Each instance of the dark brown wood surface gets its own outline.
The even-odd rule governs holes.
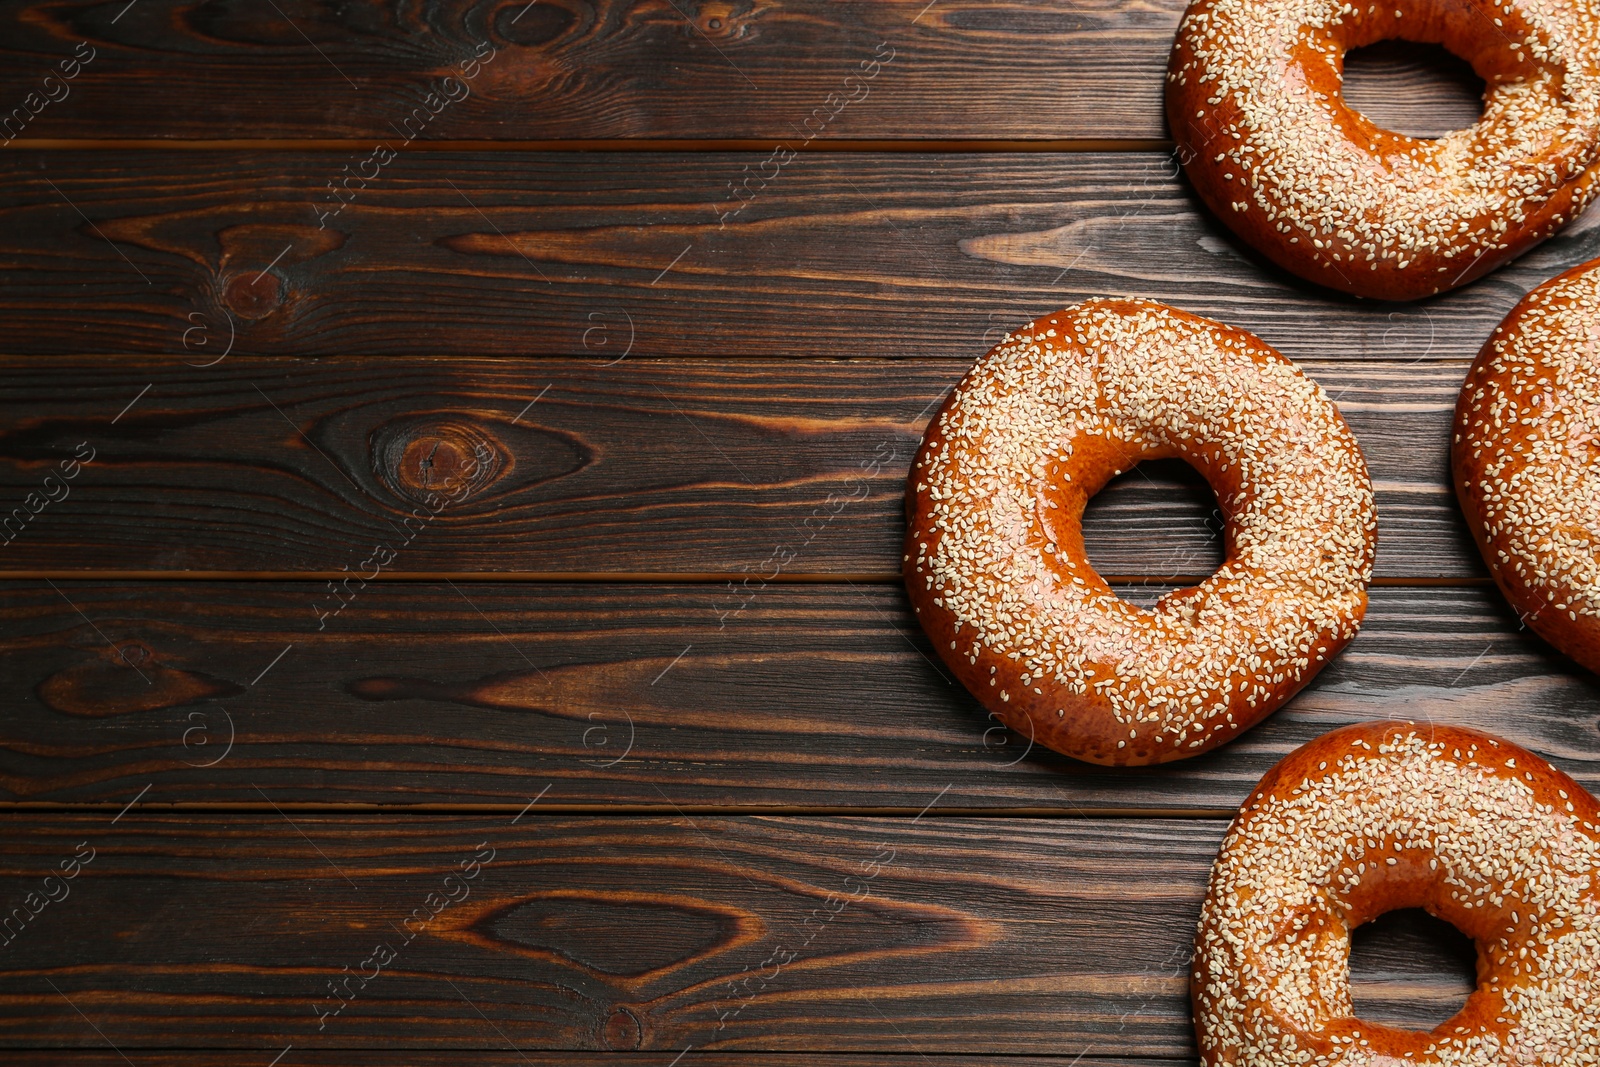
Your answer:
[[[368,0],[332,7],[302,0],[197,11],[174,0],[140,0],[135,6],[9,0],[4,9],[11,28],[0,51],[0,99],[10,108],[40,88],[57,96],[20,131],[26,138],[317,138],[462,140],[737,138],[789,142],[903,138],[931,140],[1148,139],[1163,138],[1162,77],[1183,0],[1054,0],[1020,3],[991,0],[805,0],[782,4],[744,0],[547,0],[476,3],[453,0],[403,8]],[[1410,133],[1435,134],[1469,123],[1478,114],[1470,77],[1451,70],[1444,79],[1410,58],[1361,71],[1354,99],[1376,117]],[[83,42],[90,61],[63,87],[41,85]],[[493,57],[461,85],[440,85],[478,54]],[[397,130],[432,91],[425,121]],[[847,82],[868,61],[887,58],[868,80]]]
[[[900,568],[904,480],[930,413],[967,368],[953,361],[668,361],[368,360],[293,361],[239,357],[202,370],[171,360],[103,357],[0,364],[0,523],[0,573],[108,571],[343,573],[356,570],[375,544],[405,542],[384,575],[445,573],[539,575],[594,573],[814,576],[892,578]],[[1339,403],[1364,446],[1382,519],[1377,573],[1382,580],[1484,579],[1483,568],[1445,481],[1449,419],[1467,364],[1317,360],[1303,365]],[[1091,558],[1107,575],[1164,580],[1203,576],[1220,564],[1220,520],[1202,478],[1175,460],[1122,475],[1093,502],[1086,521]],[[61,461],[93,450],[93,459],[38,513],[22,505]],[[436,492],[462,496],[423,522]]]
[[[48,905],[5,947],[9,969],[0,976],[0,1043],[89,1046],[207,1045],[258,1049],[517,1044],[541,1049],[788,1050],[1074,1054],[1114,1047],[1121,1055],[1192,1056],[1186,969],[1204,884],[1225,825],[1221,820],[1083,820],[652,817],[604,818],[361,818],[270,812],[224,816],[35,816],[13,837],[0,870],[0,899],[20,898],[68,856],[93,853],[61,902]],[[1465,996],[1470,979],[1401,943],[1397,952],[1366,951],[1357,994],[1383,1005],[1381,1014],[1415,1024]]]
[[[1051,154],[804,154],[743,201],[727,190],[761,154],[429,152],[401,155],[335,216],[325,184],[353,160],[350,152],[12,152],[0,157],[0,222],[11,246],[0,264],[0,352],[29,356],[146,352],[205,365],[226,352],[326,356],[555,355],[608,362],[623,356],[973,359],[1017,324],[1090,296],[1140,294],[1253,331],[1295,360],[1469,360],[1504,315],[1532,285],[1600,253],[1593,215],[1477,284],[1415,305],[1383,305],[1311,289],[1242,248],[1191,196],[1170,152]]]
[[[280,1063],[287,1067],[611,1067],[668,1067],[672,1053],[565,1050],[551,1053],[511,1048],[503,1042],[500,1049],[445,1050],[439,1049],[409,1049],[385,1052],[344,1049],[310,1049],[294,1046]],[[33,1049],[19,1053],[0,1050],[0,1064],[4,1067],[213,1067],[239,1067],[240,1063],[265,1064],[282,1049],[264,1049],[261,1055],[239,1050],[145,1052],[129,1046],[119,1049]],[[926,1067],[929,1058],[919,1052],[793,1053],[722,1051],[697,1055],[693,1049],[679,1062],[685,1067],[703,1067],[708,1063],[723,1067]],[[1196,1060],[1137,1057],[966,1055],[941,1055],[936,1062],[941,1067],[1195,1067]]]
[[[293,804],[492,805],[515,810],[546,786],[548,806],[915,809],[944,789],[943,807],[1071,815],[1149,811],[1227,812],[1290,749],[1344,723],[1394,716],[1486,727],[1545,755],[1597,790],[1595,681],[1526,633],[1491,588],[1376,588],[1362,634],[1300,696],[1241,740],[1195,759],[1148,770],[1112,771],[1071,762],[1004,731],[942,669],[894,585],[724,585],[373,583],[319,630],[318,610],[336,602],[322,583],[8,583],[3,609],[3,773],[4,801],[122,806],[149,786],[141,804],[259,804],[256,785]],[[1154,599],[1161,587],[1123,587],[1130,598]]]
[[[1600,252],[1592,217],[1467,290],[1405,307],[1360,302],[1304,286],[1237,244],[1189,193],[1165,141],[1160,79],[1182,0],[515,1],[240,5],[0,2],[0,773],[0,1064],[488,1065],[1196,1067],[1183,976],[1194,919],[1225,817],[1277,758],[1334,726],[1384,716],[1481,726],[1526,745],[1600,789],[1598,683],[1522,629],[1484,577],[1445,477],[1449,412],[1470,358],[1527,288]],[[1087,296],[1145,294],[1259,333],[1323,383],[1363,442],[1381,510],[1377,585],[1363,634],[1302,695],[1236,744],[1176,766],[1119,772],[1073,764],[1000,729],[947,675],[914,624],[896,580],[903,476],[933,405],[1005,330]],[[1219,556],[1210,496],[1188,468],[1165,462],[1122,476],[1086,515],[1091,559],[1138,603],[1211,571]],[[1473,985],[1471,948],[1423,915],[1397,912],[1358,931],[1351,970],[1362,1016],[1414,1028],[1441,1022]],[[1349,57],[1346,100],[1389,127],[1428,137],[1473,121],[1481,84],[1442,51],[1388,42]],[[482,842],[495,850],[462,899],[407,940],[405,923]],[[360,972],[383,940],[404,949],[318,1030],[330,983]],[[63,900],[39,904],[44,878],[81,847],[95,850]]]

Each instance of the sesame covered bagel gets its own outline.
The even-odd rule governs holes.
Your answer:
[[[1476,730],[1379,721],[1336,730],[1296,750],[1269,772],[1236,816],[1215,862],[1199,924],[1190,984],[1203,1067],[1596,1067],[1600,1058],[1600,813],[1585,790],[1532,753]],[[1355,1019],[1349,985],[1350,932],[1386,911],[1421,906],[1474,939],[1478,949],[1478,986],[1457,1014],[1425,1034]]]
[[[1323,285],[1362,296],[1401,301],[1433,294],[1479,277],[1546,237],[1582,210],[1594,193],[1600,150],[1600,0],[1192,0],[1181,23],[1169,64],[1166,110],[1182,162],[1199,195],[1240,237],[1287,270]],[[1483,114],[1476,124],[1438,139],[1412,138],[1380,128],[1344,103],[1341,90],[1345,50],[1396,37],[1440,44],[1469,62],[1486,83]]]
[[[1230,739],[1283,704],[1353,637],[1365,610],[1375,542],[1374,499],[1360,448],[1330,400],[1289,361],[1253,335],[1158,304],[1134,300],[1094,300],[1039,319],[1003,340],[970,370],[931,422],[909,477],[904,572],[915,613],[946,663],[989,710],[1022,735],[1067,755],[1099,764],[1150,764],[1191,756]],[[1172,591],[1147,610],[1120,599],[1087,560],[1080,523],[1085,504],[1109,479],[1144,459],[1181,457],[1208,479],[1226,519],[1224,564],[1200,586]]]
[[[1529,627],[1590,670],[1600,671],[1600,468],[1600,294],[1600,259],[1569,271],[1536,287],[1508,314],[1485,345],[1466,378],[1458,400],[1451,460],[1458,498],[1487,565],[1508,600]]]

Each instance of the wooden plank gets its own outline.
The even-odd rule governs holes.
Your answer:
[[[327,360],[312,364],[243,356],[203,370],[148,358],[93,358],[0,364],[0,425],[9,427],[0,465],[0,563],[9,573],[96,571],[341,573],[360,568],[375,543],[405,543],[384,573],[630,573],[832,575],[895,575],[900,567],[904,480],[930,413],[966,369],[955,361],[626,361],[611,367],[578,361]],[[1337,397],[1367,451],[1383,520],[1377,571],[1385,579],[1484,578],[1446,478],[1449,418],[1466,365],[1316,361],[1305,368]],[[1086,521],[1091,557],[1106,574],[1165,580],[1207,574],[1220,563],[1219,521],[1202,479],[1176,460],[1125,474],[1093,502]],[[430,518],[430,493],[462,494]]]
[[[258,786],[280,804],[488,805],[513,814],[542,793],[542,806],[650,809],[761,808],[918,811],[936,794],[946,810],[1077,812],[1230,811],[1287,751],[1341,724],[1395,716],[1484,727],[1539,752],[1600,793],[1593,720],[1595,681],[1519,627],[1495,590],[1486,588],[1376,588],[1362,634],[1299,697],[1238,741],[1193,760],[1130,773],[1077,764],[1005,733],[938,665],[895,586],[779,585],[736,592],[710,585],[393,583],[368,587],[319,631],[316,606],[334,602],[324,585],[309,583],[6,583],[0,627],[0,788],[7,803],[128,805],[265,804]],[[1148,603],[1161,588],[1124,586],[1127,596]]]
[[[1161,100],[1166,59],[1184,0],[1059,0],[1022,4],[988,0],[799,0],[781,5],[601,1],[578,8],[549,4],[478,10],[463,0],[445,0],[411,12],[369,0],[333,7],[297,0],[197,20],[175,0],[143,0],[131,9],[12,0],[0,72],[0,99],[13,121],[4,133],[29,138],[215,138],[219,136],[388,139],[743,138],[792,141],[873,138],[1157,138],[1165,136]],[[1477,114],[1468,79],[1421,66],[1410,56],[1380,56],[1362,65],[1358,100],[1402,129],[1431,134],[1469,122]],[[397,132],[429,91],[436,95],[419,119]],[[60,63],[91,57],[65,81]],[[488,61],[464,72],[459,63],[481,54]]]
[[[0,1043],[104,1047],[85,1019],[119,1047],[184,1046],[331,1049],[349,1045],[563,1049],[854,1051],[1192,1057],[1186,970],[1205,881],[1226,824],[1221,820],[1099,820],[748,818],[459,818],[227,816],[40,816],[6,828],[0,900],[23,900],[63,858],[94,851],[69,888],[71,905],[46,905],[8,946],[0,982]],[[1399,952],[1368,944],[1355,993],[1388,998],[1396,1022],[1445,1014],[1473,985],[1402,942]]]
[[[1344,102],[1381,126],[1414,137],[1435,138],[1475,123],[1481,114],[1484,85],[1467,62],[1437,46],[1390,39],[1346,54],[1342,94]]]
[[[1599,213],[1481,282],[1424,303],[1394,308],[1312,290],[1240,248],[1192,198],[1168,154],[999,155],[807,154],[793,159],[748,201],[730,198],[729,183],[764,169],[759,154],[408,153],[335,215],[326,185],[353,157],[338,153],[155,152],[128,154],[22,151],[0,158],[0,350],[17,355],[152,352],[201,364],[232,354],[555,355],[605,361],[652,356],[973,359],[1013,326],[1086,297],[1135,292],[1254,331],[1295,359],[1468,360],[1527,288],[1600,252]]]
[[[284,1067],[566,1067],[671,1067],[661,1052],[507,1051],[485,1048],[466,1050],[415,1049],[376,1051],[354,1049],[308,1050],[297,1047],[280,1062]],[[0,1051],[0,1067],[233,1067],[241,1067],[242,1051],[195,1051],[166,1049],[147,1053],[133,1048],[103,1051],[76,1049],[31,1049],[19,1052]],[[745,1053],[717,1052],[715,1060],[695,1059],[693,1051],[680,1062],[685,1067],[704,1067],[709,1062],[722,1067],[926,1067],[927,1059],[919,1053]],[[961,1055],[939,1057],[940,1067],[1197,1067],[1198,1060],[1142,1057]],[[265,1049],[263,1065],[277,1050]]]

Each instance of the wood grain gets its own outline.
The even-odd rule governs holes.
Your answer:
[[[335,153],[156,152],[125,154],[23,151],[0,160],[0,352],[23,355],[143,352],[208,364],[227,350],[236,355],[553,355],[607,361],[654,356],[973,359],[1017,324],[1087,297],[1136,292],[1256,332],[1293,359],[1469,360],[1505,313],[1534,284],[1600,253],[1599,213],[1481,282],[1420,304],[1392,307],[1312,290],[1239,248],[1191,197],[1168,154],[968,155],[802,154],[771,175],[760,154],[514,153],[403,153],[334,217],[325,184],[360,157]],[[751,200],[734,199],[728,187],[749,175]]]
[[[1401,40],[1389,40],[1350,52],[1345,56],[1343,94],[1344,102],[1380,126],[1415,137],[1435,138],[1475,123],[1481,115],[1484,84],[1467,63],[1437,45],[1423,45]]]
[[[13,0],[0,59],[0,414],[0,576],[0,591],[0,909],[23,907],[75,849],[95,850],[70,892],[0,940],[0,1064],[659,1065],[822,1067],[1195,1067],[1183,970],[1205,876],[1229,810],[1282,753],[1337,724],[1394,714],[1494,728],[1598,788],[1596,682],[1522,631],[1483,579],[1445,482],[1446,419],[1467,360],[1522,291],[1600,250],[1585,223],[1471,289],[1408,308],[1368,305],[1305,288],[1231,242],[1159,151],[1041,152],[1159,142],[1161,73],[1182,0],[792,0],[599,0],[231,5]],[[1084,297],[1135,291],[1259,332],[1327,385],[1363,441],[1379,491],[1381,578],[1366,631],[1294,704],[1233,746],[1177,767],[1122,775],[1056,758],[999,729],[940,669],[895,586],[904,473],[930,408],[1007,328]],[[1087,516],[1091,556],[1138,601],[1217,562],[1207,494],[1186,468],[1166,463],[1118,479]],[[1352,968],[1361,1009],[1396,1025],[1432,1024],[1471,988],[1458,944],[1416,916],[1393,915],[1363,933]],[[1348,99],[1376,119],[1424,136],[1472,121],[1473,79],[1426,49],[1379,46],[1352,60]],[[478,848],[493,848],[465,897],[414,932],[417,914]],[[380,941],[400,952],[336,1017],[329,985],[361,971]],[[26,111],[79,41],[95,49],[63,99]],[[460,101],[421,100],[482,43],[492,47]],[[36,502],[80,442],[94,451],[60,500]],[[256,142],[255,149],[113,149],[139,139]],[[537,152],[568,140],[647,151]],[[323,581],[367,568],[382,544],[381,580]],[[279,580],[196,581],[202,571]]]
[[[542,806],[704,810],[720,806],[916,812],[939,794],[941,809],[1059,814],[1230,811],[1290,749],[1343,724],[1394,716],[1483,727],[1533,749],[1600,793],[1600,691],[1595,680],[1522,630],[1492,588],[1377,588],[1361,635],[1301,695],[1259,727],[1214,753],[1158,768],[1121,772],[1075,763],[1006,733],[937,664],[897,587],[855,585],[717,585],[394,583],[352,588],[354,599],[320,631],[316,607],[334,602],[322,583],[6,583],[0,640],[0,788],[7,803],[98,804],[113,813],[128,804],[264,805],[258,785],[283,805],[490,805],[513,814],[548,787]],[[1122,587],[1132,600],[1152,601],[1160,587]]]
[[[1186,967],[1204,884],[1225,825],[1222,820],[1102,820],[739,818],[433,818],[229,815],[225,816],[38,816],[6,832],[0,900],[20,899],[84,842],[95,851],[61,902],[48,905],[6,946],[7,968],[0,976],[0,1042],[103,1047],[85,1017],[119,1047],[186,1046],[329,1049],[370,1044],[555,1049],[854,1051],[1076,1055],[1087,1047],[1121,1056],[1192,1057]],[[1374,956],[1370,945],[1359,983],[1403,992],[1410,1019],[1461,997],[1463,978],[1420,970],[1410,950]]]
[[[358,567],[374,544],[405,542],[384,574],[656,573],[803,576],[899,573],[904,480],[930,413],[966,369],[954,361],[654,361],[378,360],[289,361],[242,356],[202,370],[169,360],[109,357],[0,363],[0,564],[7,572],[184,571],[342,574]],[[1340,403],[1367,452],[1382,519],[1377,572],[1382,579],[1484,578],[1446,479],[1449,418],[1466,365],[1318,361],[1305,366]],[[1105,574],[1167,580],[1209,574],[1220,562],[1220,522],[1202,478],[1174,460],[1127,473],[1095,499],[1085,520],[1091,557]],[[76,455],[94,457],[63,485],[59,465]],[[430,519],[432,494],[461,494]]]
[[[298,1047],[280,1063],[285,1067],[565,1067],[670,1067],[671,1053],[609,1051],[605,1052],[474,1049],[467,1050],[415,1049],[376,1051],[342,1048],[335,1050],[306,1050]],[[254,1064],[243,1051],[185,1051],[166,1049],[154,1053],[128,1048],[121,1051],[72,1048],[0,1052],[2,1067],[196,1067],[240,1067],[241,1061]],[[695,1059],[693,1051],[681,1061],[683,1067],[702,1067],[709,1062],[722,1067],[926,1067],[927,1059],[919,1053],[787,1053],[719,1051],[715,1060]],[[946,1067],[1197,1067],[1194,1059],[1096,1056],[1024,1056],[959,1054],[941,1056],[937,1063]],[[260,1067],[279,1050],[264,1049]]]
[[[301,0],[196,13],[176,0],[142,0],[135,8],[16,0],[6,6],[12,29],[0,54],[0,101],[12,109],[37,92],[60,96],[12,131],[28,138],[389,138],[429,91],[458,99],[428,108],[429,121],[413,130],[422,139],[705,138],[816,139],[907,138],[1158,138],[1165,135],[1161,99],[1165,66],[1183,0],[1056,0],[1022,4],[991,0],[800,0],[784,4],[722,0],[483,2],[445,0],[403,9],[370,0],[330,7]],[[1403,58],[1378,57],[1360,89],[1388,104],[1377,111],[1403,129],[1425,132],[1475,113],[1457,80]],[[493,56],[462,88],[439,84],[486,43]],[[84,41],[95,51],[87,66],[63,85],[58,67]],[[845,83],[874,54],[894,57],[870,81]]]
[[[1356,1016],[1376,1022],[1393,1021],[1429,1031],[1459,1010],[1477,981],[1477,951],[1472,939],[1447,923],[1420,909],[1402,909],[1385,914],[1357,929],[1351,937],[1350,970],[1355,983],[1353,1005]],[[1396,973],[1391,966],[1396,958],[1407,959],[1407,972],[1431,974],[1441,979],[1453,979],[1459,998],[1438,997],[1426,1008],[1419,1006],[1406,1011],[1405,973]]]

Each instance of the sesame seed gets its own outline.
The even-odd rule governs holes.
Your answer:
[[[1600,1002],[1593,983],[1600,968],[1600,841],[1595,800],[1580,791],[1581,814],[1561,812],[1549,800],[1567,780],[1529,752],[1514,756],[1536,775],[1531,783],[1506,761],[1477,762],[1462,753],[1459,740],[1485,736],[1457,728],[1371,722],[1326,735],[1284,759],[1241,807],[1220,849],[1198,927],[1192,987],[1202,1063],[1209,1067],[1376,1067],[1414,1061],[1441,1067],[1596,1067],[1600,1062]],[[1350,1002],[1349,932],[1386,910],[1423,905],[1478,941],[1484,979],[1462,1013],[1428,1034],[1387,1031],[1387,1037],[1367,1038]],[[1323,752],[1329,761],[1299,776]],[[1351,734],[1376,744],[1348,745]]]
[[[1365,608],[1376,524],[1370,480],[1354,437],[1320,387],[1269,346],[1249,334],[1151,302],[1097,300],[1055,314],[1059,337],[1050,338],[1030,323],[979,360],[929,426],[914,467],[907,584],[921,620],[932,634],[973,630],[970,651],[944,657],[964,683],[1008,723],[1030,722],[1039,742],[1077,757],[1103,763],[1148,763],[1185,757],[1223,743],[1274,710],[1353,637]],[[1226,515],[1232,555],[1211,579],[1142,608],[1120,599],[1082,555],[1080,522],[1087,486],[1103,485],[1110,472],[1156,456],[1181,456],[1210,480]]]
[[[1600,267],[1592,262],[1535,287],[1509,314],[1476,360],[1462,387],[1456,413],[1455,474],[1463,511],[1484,552],[1485,561],[1527,626],[1593,669],[1600,666],[1591,650],[1600,628],[1600,446]]]
[[[1516,0],[1489,24],[1483,0],[1474,0],[1449,19],[1445,42],[1461,54],[1493,55],[1482,115],[1476,123],[1436,139],[1414,138],[1383,129],[1346,105],[1340,88],[1345,49],[1390,36],[1407,9],[1343,0],[1193,0],[1180,23],[1168,70],[1168,111],[1194,187],[1219,215],[1278,264],[1323,284],[1358,294],[1399,300],[1424,296],[1475,278],[1554,231],[1584,208],[1600,186],[1600,0]],[[1431,3],[1417,10],[1428,28],[1444,17]],[[1370,269],[1352,272],[1338,265],[1360,260]],[[1426,40],[1443,30],[1421,29]]]

